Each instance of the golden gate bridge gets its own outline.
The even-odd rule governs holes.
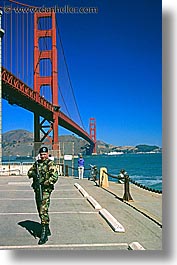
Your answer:
[[[34,113],[34,149],[36,153],[42,143],[50,144],[54,153],[57,154],[59,148],[59,138],[58,127],[59,125],[78,135],[90,143],[90,153],[96,153],[96,118],[90,118],[89,127],[89,133],[85,130],[77,104],[72,85],[67,63],[55,12],[46,12],[41,13],[37,12],[33,14],[29,13],[25,14],[14,13],[13,8],[7,13],[0,12],[0,17],[2,20],[2,26],[0,23],[0,37],[2,44],[1,61],[2,60],[0,87],[2,85],[1,97],[9,102],[9,104],[15,104]],[[76,113],[77,122],[70,113]],[[64,64],[62,69],[61,60]],[[71,106],[71,112],[69,109]]]

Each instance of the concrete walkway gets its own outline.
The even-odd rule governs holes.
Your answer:
[[[130,184],[130,193],[132,197],[133,201],[125,202],[139,211],[156,222],[161,226],[162,226],[162,194],[152,192],[141,188],[133,184]],[[110,192],[114,195],[119,199],[123,199],[124,189],[124,184],[120,184],[112,182],[109,182],[109,187],[104,189]]]
[[[60,177],[51,198],[50,214],[52,235],[46,244],[40,246],[37,244],[39,239],[34,237],[34,231],[38,233],[39,237],[40,221],[36,209],[33,191],[30,186],[30,180],[24,176],[2,176],[0,179],[0,232],[1,236],[0,241],[0,249],[70,249],[74,250],[81,249],[97,250],[110,249],[122,250],[142,248],[149,250],[162,250],[162,228],[152,220],[120,200],[109,191],[109,192],[95,185],[95,183],[86,179],[82,180],[75,179],[71,177]],[[125,229],[125,232],[115,232],[113,228],[103,215],[101,215],[100,211],[108,213],[114,218],[110,220],[116,221]],[[85,193],[92,197],[85,196],[79,191],[78,187],[82,187]],[[133,199],[136,195],[132,193]]]

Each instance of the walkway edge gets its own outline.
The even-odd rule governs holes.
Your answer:
[[[125,228],[109,213],[106,209],[101,209],[99,212],[101,216],[105,219],[115,232],[121,232],[119,233],[125,232]]]
[[[129,250],[145,250],[145,248],[138,242],[133,242],[129,244],[128,249]]]
[[[105,209],[101,207],[101,205],[91,196],[77,183],[75,183],[74,186],[81,192],[83,196],[87,198],[87,199],[90,203],[95,209],[99,210],[99,214],[103,217],[112,228],[115,232],[121,232],[119,233],[125,232],[125,228]]]
[[[80,192],[85,198],[89,197],[89,194],[77,183],[74,184],[74,185]]]
[[[87,199],[90,203],[95,209],[100,210],[102,209],[101,205],[91,196],[88,196]]]

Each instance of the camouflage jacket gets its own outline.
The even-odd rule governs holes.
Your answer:
[[[27,174],[29,178],[33,178],[32,188],[33,186],[34,190],[36,190],[38,186],[39,181],[41,185],[43,190],[53,190],[54,188],[54,184],[57,182],[58,178],[58,172],[56,167],[54,163],[54,161],[47,159],[43,161],[41,160],[37,160],[29,170]],[[39,180],[38,182],[37,173],[37,168],[38,167],[39,176]]]

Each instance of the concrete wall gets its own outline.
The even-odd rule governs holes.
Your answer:
[[[27,173],[29,169],[32,165],[32,163],[30,162],[12,162],[2,162],[0,165],[0,176],[5,176],[10,175],[8,176],[19,175],[27,175]],[[57,165],[57,170],[58,168],[59,175],[63,175],[62,168],[62,166]]]

